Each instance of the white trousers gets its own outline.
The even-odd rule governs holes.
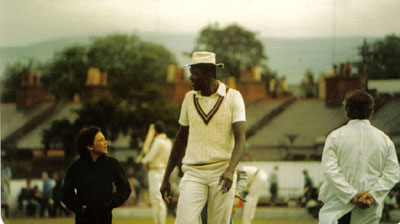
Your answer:
[[[162,170],[149,170],[148,175],[149,183],[149,187],[150,201],[152,206],[152,210],[154,222],[154,224],[166,224],[167,210],[165,203],[162,198],[160,191],[160,189],[164,174],[165,170],[161,169]]]
[[[267,177],[266,173],[261,170],[260,170],[254,178],[252,182],[249,187],[249,193],[246,197],[247,202],[244,203],[243,209],[242,224],[251,224],[251,220],[254,218],[258,201],[261,193],[264,188],[266,188],[267,178]]]
[[[219,163],[199,166],[183,165],[184,176],[181,180],[179,188],[180,190],[180,194],[177,207],[177,216],[175,224],[197,224],[201,221],[199,219],[200,213],[208,200],[208,223],[213,224],[229,224],[233,206],[236,178],[235,174],[232,186],[229,192],[222,194],[221,190],[222,184],[218,186],[219,179],[228,166],[228,162],[221,162]]]

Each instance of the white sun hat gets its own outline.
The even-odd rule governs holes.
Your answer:
[[[216,66],[216,67],[220,67],[222,68],[224,67],[223,63],[216,63],[216,54],[212,52],[202,51],[198,51],[200,52],[194,52],[192,55],[192,60],[191,64],[187,64],[186,66],[192,66],[198,64],[212,64]]]

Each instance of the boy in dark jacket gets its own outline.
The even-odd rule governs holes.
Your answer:
[[[99,128],[94,126],[91,126],[80,131],[76,140],[76,148],[80,158],[73,162],[68,169],[64,181],[61,198],[65,205],[76,214],[76,224],[112,224],[112,209],[119,206],[125,202],[131,193],[131,188],[124,170],[118,161],[114,157],[105,156],[108,152],[107,145],[107,141]]]

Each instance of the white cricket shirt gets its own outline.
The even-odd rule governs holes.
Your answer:
[[[234,138],[232,128],[232,123],[241,121],[245,121],[245,107],[243,99],[240,93],[236,90],[226,87],[224,83],[219,82],[219,86],[216,92],[209,97],[201,95],[200,91],[189,91],[186,95],[183,101],[179,121],[180,125],[185,126],[189,126],[189,131],[188,142],[186,152],[182,162],[184,164],[200,164],[211,163],[230,160],[232,151],[234,146]]]

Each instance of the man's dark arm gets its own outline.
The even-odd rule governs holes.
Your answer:
[[[172,149],[164,176],[162,184],[160,191],[164,200],[167,204],[169,204],[171,196],[170,184],[169,179],[172,172],[178,163],[181,162],[185,154],[188,138],[189,131],[189,127],[187,126],[180,126],[177,133]]]
[[[233,181],[233,176],[236,168],[242,156],[245,149],[245,143],[246,139],[245,134],[245,121],[239,121],[241,122],[236,122],[232,124],[232,127],[234,136],[234,140],[235,142],[231,157],[229,164],[229,165],[226,170],[223,174],[220,179],[220,184],[221,182],[223,183],[222,188],[221,190],[225,193],[229,191],[232,185]]]
[[[110,208],[114,208],[119,206],[123,204],[129,197],[131,193],[131,187],[129,181],[125,172],[123,168],[119,162],[115,160],[116,164],[116,176],[115,180],[116,192],[112,194],[110,198],[108,198],[106,202],[106,206]]]
[[[63,183],[61,195],[61,201],[65,204],[67,208],[76,213],[82,212],[81,211],[81,206],[82,206],[79,202],[76,194],[75,194],[74,173],[73,168],[71,165],[68,169]]]

